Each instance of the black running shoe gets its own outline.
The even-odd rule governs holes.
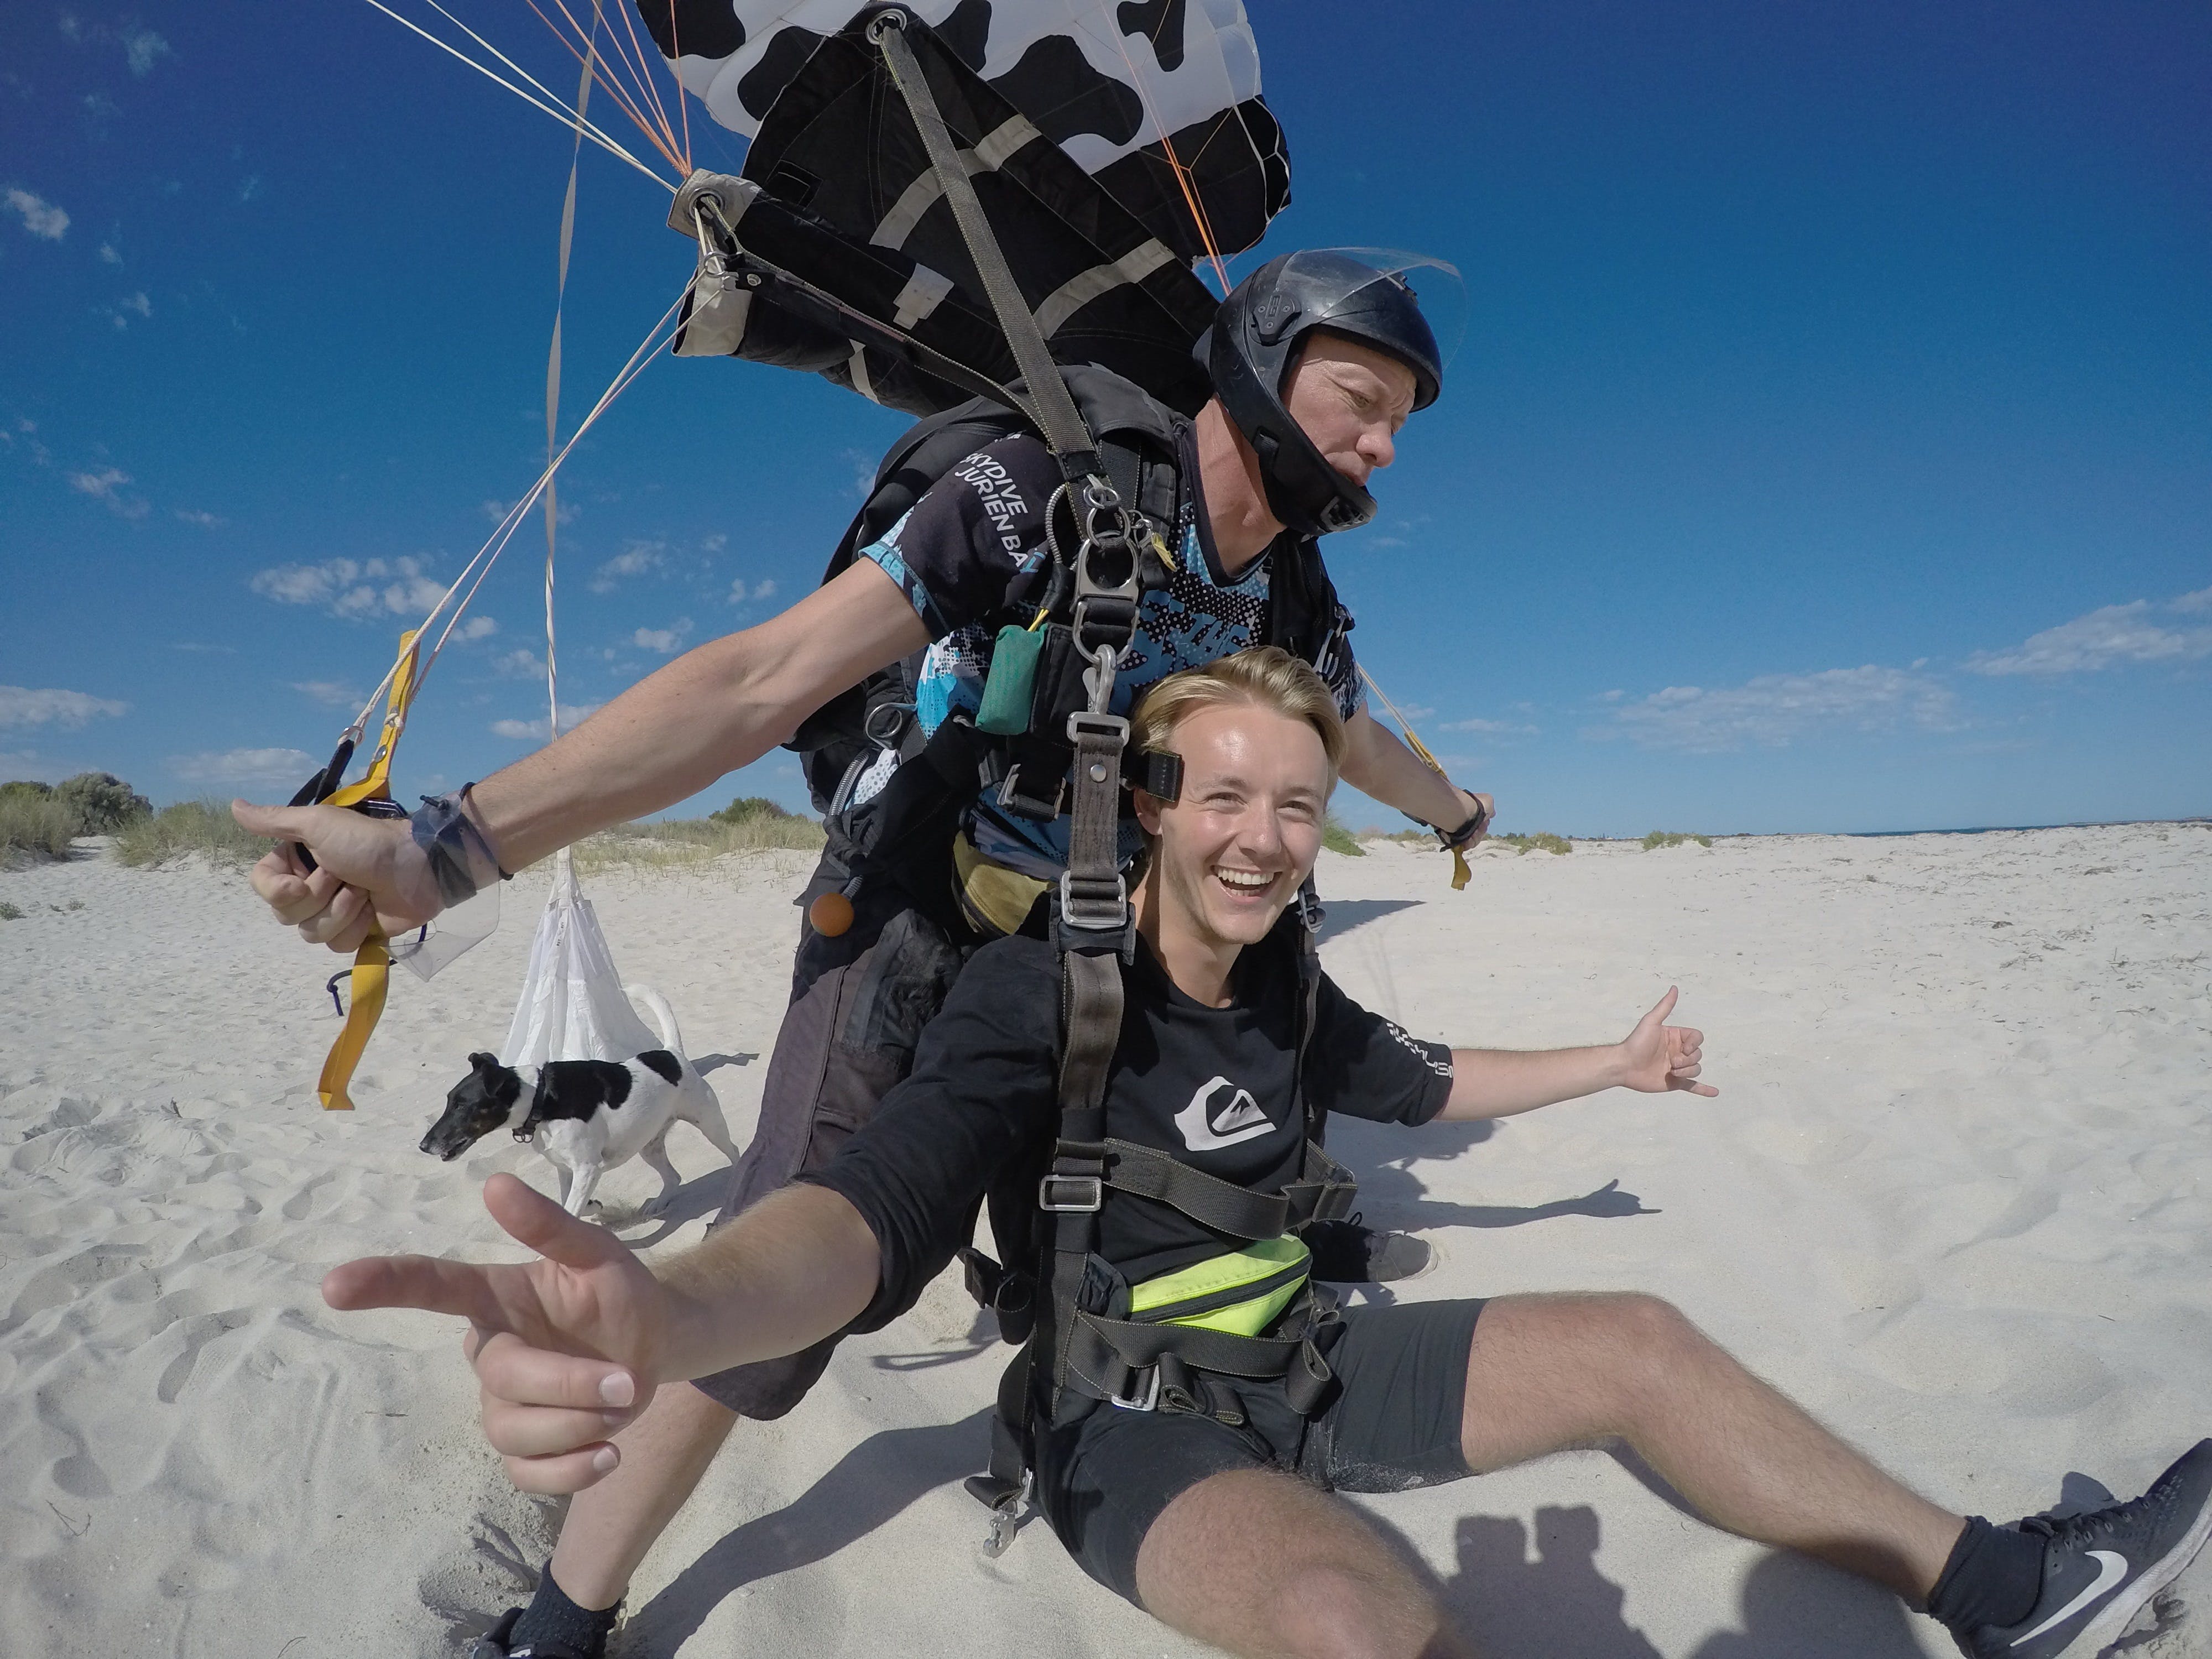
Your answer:
[[[476,1639],[468,1648],[465,1659],[605,1659],[605,1641],[603,1638],[586,1650],[559,1641],[510,1646],[513,1632],[525,1610],[520,1607],[509,1608],[489,1631]]]
[[[1983,1626],[1959,1638],[1962,1650],[1972,1659],[2092,1659],[2117,1640],[2143,1607],[2185,1570],[2212,1533],[2212,1438],[2200,1442],[2166,1470],[2141,1498],[2100,1510],[2063,1519],[2029,1518],[2019,1523],[2021,1532],[2045,1538],[2043,1589],[2033,1609],[2014,1626]]]
[[[1298,1234],[1312,1254],[1311,1273],[1316,1279],[1347,1284],[1392,1281],[1416,1277],[1431,1265],[1433,1252],[1425,1242],[1406,1234],[1371,1230],[1362,1224],[1359,1214],[1349,1218],[1311,1223]]]

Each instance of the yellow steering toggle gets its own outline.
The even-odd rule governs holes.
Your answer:
[[[386,937],[373,931],[357,951],[350,975],[349,994],[344,1025],[325,1060],[317,1087],[320,1103],[325,1110],[354,1110],[346,1088],[385,1008],[391,958]],[[418,634],[410,630],[401,636],[399,654],[387,691],[386,716],[377,749],[364,777],[329,794],[323,804],[358,809],[369,802],[391,802],[389,771],[416,686]]]

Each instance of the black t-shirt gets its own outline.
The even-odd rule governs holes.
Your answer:
[[[1032,623],[1049,579],[1045,538],[1048,504],[1061,480],[1057,465],[1041,441],[1024,434],[1000,439],[959,462],[878,540],[859,552],[896,581],[935,641],[925,655],[916,693],[917,714],[927,733],[957,708],[972,715],[979,707],[998,629]],[[1200,495],[1196,455],[1186,432],[1181,445],[1179,522],[1164,536],[1169,582],[1145,594],[1136,634],[1119,660],[1111,712],[1126,715],[1142,690],[1172,672],[1204,665],[1269,640],[1272,570],[1286,551],[1279,544],[1231,577],[1223,570]],[[968,827],[981,851],[1013,867],[1049,879],[1065,864],[1066,820],[1047,825],[999,811],[987,796],[972,809]],[[1360,678],[1346,636],[1352,619],[1340,605],[1316,665],[1347,720],[1363,704]],[[855,789],[854,802],[866,801],[885,784],[896,763],[889,757]],[[1133,854],[1138,845],[1132,828],[1123,854]]]
[[[1057,1132],[1061,974],[1048,943],[1016,935],[979,950],[921,1041],[914,1073],[886,1096],[872,1120],[811,1181],[841,1193],[860,1210],[882,1245],[879,1292],[854,1328],[872,1329],[905,1310],[967,1238],[965,1224],[975,1204],[1003,1171],[1042,1166]],[[1107,1134],[1167,1152],[1205,1173],[1269,1194],[1300,1174],[1304,1131],[1291,1099],[1299,1003],[1296,963],[1279,933],[1239,958],[1231,1008],[1206,1008],[1178,991],[1145,948],[1126,975],[1125,1018],[1107,1093]],[[1305,1086],[1316,1109],[1377,1121],[1423,1124],[1442,1110],[1452,1085],[1449,1049],[1417,1040],[1354,1003],[1323,975],[1307,1054]],[[1099,1218],[1098,1252],[1134,1284],[1243,1244],[1153,1200],[1109,1190]]]

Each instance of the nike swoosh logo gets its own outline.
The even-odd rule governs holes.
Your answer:
[[[1228,1079],[1218,1075],[1195,1091],[1191,1101],[1173,1120],[1190,1151],[1218,1150],[1268,1133],[1275,1127],[1247,1091],[1237,1087],[1227,1109],[1216,1122],[1209,1117],[1212,1099],[1221,1090],[1234,1088]]]
[[[2010,1646],[2016,1648],[2060,1625],[2094,1601],[2110,1592],[2127,1573],[2127,1563],[2124,1556],[2112,1551],[2094,1550],[2087,1553],[2100,1564],[2099,1577],[2044,1622],[2014,1640]]]

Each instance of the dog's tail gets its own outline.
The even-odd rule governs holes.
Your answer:
[[[645,1008],[659,1036],[663,1045],[682,1057],[687,1058],[676,1018],[667,1002],[653,989],[640,985],[628,985],[623,988],[625,994],[635,1004]]]

